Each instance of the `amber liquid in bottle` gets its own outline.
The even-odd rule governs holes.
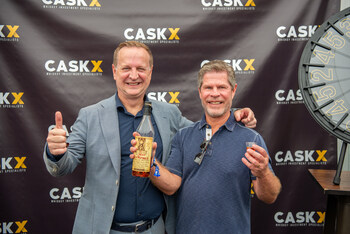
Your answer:
[[[132,169],[132,175],[140,177],[148,177],[150,173],[150,169],[152,152],[152,147],[154,135],[154,131],[151,120],[151,112],[152,108],[151,106],[151,102],[145,102],[144,110],[144,114],[142,119],[136,131],[141,135],[135,138],[137,142],[136,144],[137,150],[134,154],[135,156],[133,160]]]

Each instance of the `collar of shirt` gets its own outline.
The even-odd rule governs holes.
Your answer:
[[[232,132],[235,126],[238,122],[235,120],[234,113],[235,112],[231,111],[229,119],[227,120],[223,126],[227,129],[227,130]],[[210,126],[206,121],[206,117],[205,114],[204,114],[198,126],[199,128],[200,129],[201,129],[207,126],[207,125]]]
[[[128,113],[126,109],[118,96],[118,92],[117,91],[115,96],[116,102],[116,106],[117,110],[122,110],[125,112],[123,113]],[[142,116],[143,114],[143,109],[136,115],[137,116]],[[148,97],[145,94],[144,99],[144,101],[149,101]]]

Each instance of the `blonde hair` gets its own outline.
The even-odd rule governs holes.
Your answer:
[[[113,62],[114,66],[117,66],[118,54],[121,49],[125,47],[129,47],[129,48],[133,47],[142,48],[146,50],[150,57],[149,61],[150,69],[153,65],[153,56],[151,51],[149,47],[143,43],[136,41],[126,41],[121,43],[120,43],[116,49],[115,49],[113,57]]]

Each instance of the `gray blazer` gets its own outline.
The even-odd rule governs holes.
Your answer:
[[[86,162],[86,172],[84,189],[80,199],[73,229],[73,233],[86,234],[105,234],[109,233],[114,214],[118,194],[120,173],[121,154],[118,117],[116,106],[115,95],[96,104],[81,109],[77,119],[67,140],[69,144],[68,150],[65,154],[57,163],[47,158],[46,151],[44,148],[44,159],[48,172],[52,175],[57,177],[72,173],[77,166],[85,156]],[[165,163],[169,155],[171,147],[171,141],[176,132],[180,129],[193,123],[182,116],[178,108],[174,105],[156,101],[152,101],[153,113],[154,118],[159,130],[163,145],[163,152],[162,163]],[[167,207],[167,216],[165,220],[166,231],[170,234],[175,232],[175,202],[173,197],[165,196]]]

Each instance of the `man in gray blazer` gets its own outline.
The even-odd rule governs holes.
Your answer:
[[[117,93],[111,97],[93,105],[81,109],[68,139],[62,127],[63,121],[61,112],[55,112],[56,127],[49,131],[43,157],[48,171],[53,176],[62,176],[72,172],[81,163],[82,159],[86,158],[86,174],[83,194],[80,199],[73,229],[73,233],[85,234],[92,233],[101,234],[140,233],[149,234],[174,233],[175,227],[174,198],[163,195],[147,178],[134,177],[130,174],[132,161],[129,157],[132,135],[142,118],[144,101],[147,100],[146,92],[151,80],[153,65],[153,57],[151,51],[145,44],[134,41],[120,43],[114,53],[113,74],[117,87]],[[156,158],[164,164],[169,156],[171,139],[178,130],[192,123],[182,115],[178,108],[174,105],[156,101],[152,101],[152,122],[155,129],[155,140],[158,146]],[[248,107],[235,112],[236,121],[242,121],[247,127],[255,127],[256,123],[253,113]]]

